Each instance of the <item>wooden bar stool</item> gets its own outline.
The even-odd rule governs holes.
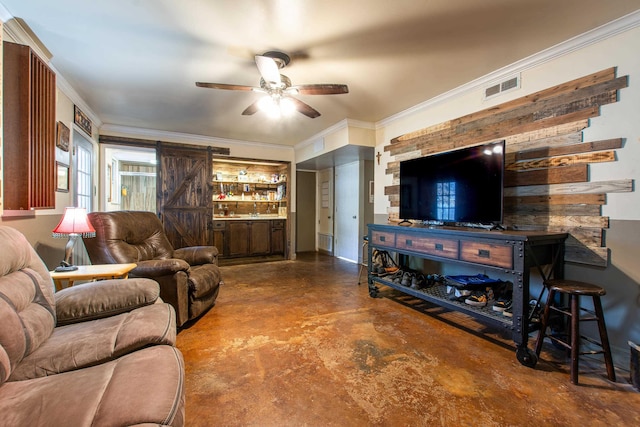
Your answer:
[[[614,368],[600,297],[606,294],[606,290],[599,286],[583,282],[570,280],[553,279],[545,281],[544,285],[549,291],[547,301],[541,321],[541,327],[536,342],[536,355],[540,355],[542,344],[545,336],[564,347],[570,350],[571,360],[570,376],[572,384],[578,384],[578,360],[580,355],[587,354],[603,354],[609,381],[616,381]],[[549,323],[549,316],[552,310],[570,318],[570,326],[567,340],[547,334],[546,330]],[[580,321],[597,321],[600,338],[600,342],[580,335],[579,325]],[[580,342],[581,338],[603,348],[599,351],[580,352]],[[569,295],[569,308],[557,307],[553,304],[557,293]],[[588,310],[580,306],[580,296],[591,296],[593,300],[594,311]],[[587,312],[589,316],[581,316],[581,312]]]

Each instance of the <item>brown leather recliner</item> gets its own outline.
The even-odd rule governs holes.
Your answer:
[[[160,425],[183,426],[185,413],[185,369],[182,355],[175,346],[176,334],[175,312],[171,305],[159,301],[159,284],[147,278],[105,280],[73,286],[54,293],[53,282],[45,265],[23,235],[12,227],[0,226],[0,362],[0,425],[8,427],[19,426],[138,426]]]
[[[96,237],[83,239],[92,264],[136,263],[137,267],[130,272],[129,276],[151,278],[160,283],[160,297],[175,308],[178,326],[182,326],[187,321],[198,317],[213,306],[218,295],[221,277],[217,262],[218,249],[213,246],[202,246],[174,249],[165,235],[162,223],[154,213],[141,211],[115,211],[111,212],[92,212],[88,216],[96,231]]]

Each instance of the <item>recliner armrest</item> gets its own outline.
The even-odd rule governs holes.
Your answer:
[[[190,266],[209,264],[217,264],[218,249],[214,246],[194,246],[174,250],[174,257],[182,259],[189,263]]]
[[[163,259],[151,260],[137,261],[137,267],[133,269],[130,273],[131,276],[140,277],[160,277],[174,274],[181,271],[187,272],[191,266],[184,260],[176,258],[171,258],[169,259]]]
[[[87,283],[64,289],[54,294],[57,322],[58,326],[87,321],[113,316],[144,306],[154,304],[159,298],[160,291],[158,283],[154,280],[142,278],[132,279],[113,279]]]

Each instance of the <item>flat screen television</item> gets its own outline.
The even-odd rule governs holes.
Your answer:
[[[502,223],[503,212],[504,151],[505,141],[500,141],[400,162],[400,218],[404,220],[419,220],[430,224],[459,225],[498,226]]]

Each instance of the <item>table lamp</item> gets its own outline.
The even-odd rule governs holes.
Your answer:
[[[78,236],[89,237],[95,237],[95,230],[88,219],[86,210],[85,208],[67,207],[63,217],[59,223],[52,232],[54,238],[63,238],[68,237],[68,241],[65,248],[65,258],[55,270],[57,272],[75,271],[79,268],[71,264],[71,260],[73,248],[76,240]]]

